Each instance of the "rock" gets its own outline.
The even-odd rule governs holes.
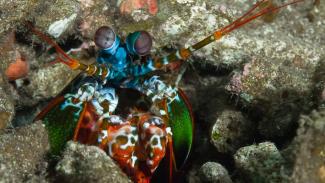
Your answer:
[[[1,38],[0,51],[0,59],[2,60],[0,64],[0,69],[1,73],[8,73],[7,72],[7,70],[11,64],[13,64],[17,59],[17,57],[19,53],[15,48],[15,44],[14,46],[15,40],[15,34],[12,32],[11,32],[2,37]],[[4,77],[8,78],[9,77],[5,75],[7,74],[4,74],[3,78]]]
[[[237,42],[236,46],[243,47],[233,52],[234,56],[240,50],[246,53],[256,53],[246,58],[248,62],[244,65],[240,72],[234,72],[232,79],[226,89],[233,94],[236,94],[243,105],[257,111],[254,115],[259,123],[258,127],[260,134],[268,139],[278,139],[286,136],[295,130],[295,125],[300,113],[310,111],[315,103],[312,96],[315,88],[314,77],[321,61],[323,60],[324,45],[316,32],[325,27],[325,24],[318,15],[313,22],[302,18],[298,21],[289,21],[287,15],[296,15],[302,17],[310,11],[317,11],[317,14],[323,14],[310,2],[306,2],[289,11],[284,9],[282,14],[275,19],[276,24],[268,24],[257,30],[249,31],[250,38],[246,37],[248,35],[236,35]],[[324,5],[318,7],[324,9]],[[256,36],[263,35],[263,38]],[[232,34],[236,34],[241,31]]]
[[[11,1],[1,0],[0,3],[1,10],[0,17],[0,37],[1,37],[7,32],[12,30],[17,24],[17,22],[19,22],[25,19],[32,9],[33,7],[38,1],[30,1],[26,0],[16,1]]]
[[[11,97],[6,93],[9,92],[5,89],[8,87],[8,84],[6,84],[4,79],[2,75],[0,73],[0,129],[3,129],[9,126],[11,126],[11,122],[15,114],[14,102],[13,101]]]
[[[288,182],[289,174],[288,170],[285,167],[285,161],[280,153],[274,144],[270,142],[265,142],[257,145],[246,146],[239,149],[234,156],[235,166],[242,176],[241,175],[241,180],[245,180],[249,182],[253,182],[257,183],[264,182]]]
[[[325,65],[325,56],[319,64],[315,72],[314,81],[315,79],[315,93],[314,93],[316,97],[316,102],[320,109],[321,108],[325,108],[325,73],[324,69]]]
[[[115,25],[113,22],[115,17],[114,13],[115,7],[115,5],[111,4],[114,2],[103,0],[78,0],[80,4],[81,10],[81,12],[79,16],[78,15],[77,23],[75,27],[76,31],[80,34],[82,40],[86,41],[93,40],[96,31],[99,27],[104,26],[111,26],[115,29]]]
[[[252,115],[260,122],[258,127],[260,134],[269,139],[283,137],[294,130],[293,125],[298,118],[300,113],[311,109],[313,100],[312,95],[313,89],[314,87],[313,78],[315,67],[314,63],[307,63],[299,57],[289,62],[285,62],[278,60],[267,61],[261,58],[254,60],[244,66],[244,70],[241,75],[235,74],[231,80],[231,82],[227,89],[238,94],[238,97],[245,106],[252,108],[258,112]]]
[[[317,112],[313,111],[311,115],[307,116],[302,116],[300,120],[300,126],[297,132],[297,136],[294,141],[296,146],[295,157],[296,155],[291,182],[296,183],[302,183],[306,182],[315,183],[325,183],[325,111],[324,109]]]
[[[29,79],[30,77],[30,84],[26,86],[26,93],[28,93],[33,98],[34,102],[36,102],[40,100],[49,98],[54,97],[60,93],[74,78],[78,75],[79,71],[72,71],[70,68],[63,64],[56,64],[50,67],[44,67],[30,74]]]
[[[0,182],[20,182],[28,180],[35,176],[36,172],[40,172],[38,168],[43,167],[42,170],[47,168],[41,165],[44,164],[44,159],[49,148],[48,140],[46,131],[41,121],[39,121],[31,125],[16,129],[12,130],[0,131]]]
[[[232,110],[224,110],[217,118],[216,122],[212,128],[210,136],[212,144],[217,148],[218,152],[225,153],[234,153],[240,147],[244,146],[252,137],[254,133],[254,128],[253,123],[245,118],[241,112]]]
[[[52,0],[44,2],[42,1],[35,5],[33,12],[30,13],[30,17],[34,17],[35,18],[34,22],[36,27],[43,32],[46,32],[55,38],[63,39],[72,33],[73,33],[77,18],[80,12],[80,4],[76,1]]]
[[[82,145],[77,143],[72,142],[68,142],[65,150],[63,154],[63,159],[59,161],[56,167],[56,170],[60,178],[61,178],[66,182],[105,182],[128,183],[132,182],[128,178],[120,169],[108,155],[103,151],[97,147],[93,146]]]
[[[232,183],[232,181],[229,175],[228,176],[228,172],[221,164],[213,162],[206,162],[200,169],[199,174],[202,181],[202,182],[209,183]]]
[[[37,26],[41,31],[50,33],[53,37],[62,37],[67,36],[63,33],[66,33],[74,27],[74,24],[78,14],[80,11],[79,3],[75,1],[70,1],[54,0],[43,2],[45,1],[28,1],[10,2],[2,0],[0,2],[1,10],[0,17],[1,21],[0,28],[0,35],[2,35],[6,32],[10,31],[20,24],[27,20],[34,20]]]

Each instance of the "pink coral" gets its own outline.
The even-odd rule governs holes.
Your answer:
[[[227,90],[233,93],[239,94],[242,90],[242,75],[239,73],[235,73],[232,77],[229,84],[226,86],[226,90]]]
[[[134,10],[146,7],[148,7],[148,10],[150,14],[155,15],[158,11],[158,4],[157,0],[124,0],[120,5],[120,11],[123,13],[130,13]]]

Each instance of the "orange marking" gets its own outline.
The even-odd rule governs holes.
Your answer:
[[[216,31],[214,34],[215,41],[216,40],[218,40],[222,38],[223,36],[223,35],[222,31]]]
[[[191,52],[187,49],[184,48],[179,51],[182,58],[182,59],[186,60],[191,54]]]

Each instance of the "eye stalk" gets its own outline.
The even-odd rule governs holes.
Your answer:
[[[134,47],[135,52],[139,55],[146,55],[150,53],[152,46],[152,38],[148,32],[144,31],[140,31],[140,34],[138,38],[135,42]]]
[[[132,33],[127,36],[126,41],[127,48],[131,54],[143,56],[149,54],[151,50],[152,46],[152,38],[150,34],[148,32],[144,31],[137,31]]]
[[[96,31],[94,39],[96,46],[97,46],[102,49],[106,49],[111,47],[114,43],[116,38],[116,36],[112,28],[111,28],[107,26],[102,26]]]

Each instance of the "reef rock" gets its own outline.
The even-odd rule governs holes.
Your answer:
[[[17,22],[19,22],[25,19],[30,11],[31,11],[33,6],[34,6],[36,1],[20,0],[22,1],[11,1],[1,0],[0,3],[1,10],[0,17],[0,37],[4,36],[5,34],[13,29],[14,29],[17,24]]]
[[[80,12],[80,4],[76,1],[53,0],[43,2],[45,1],[38,2],[29,16],[31,17],[35,17],[35,26],[43,32],[46,32],[55,38],[61,38],[66,37],[68,32],[71,34],[71,30],[74,30],[74,26],[76,22],[77,16]]]
[[[211,162],[206,162],[200,169],[199,174],[202,181],[202,182],[209,183],[214,183],[218,182],[223,183],[232,183],[232,180],[231,180],[227,170],[221,165],[219,163]]]
[[[131,183],[130,179],[126,176],[108,155],[103,151],[97,147],[93,146],[82,145],[74,142],[68,142],[65,150],[63,154],[63,159],[57,164],[56,169],[58,176],[62,178],[66,182],[106,182],[127,183]]]
[[[306,182],[315,183],[325,183],[325,111],[324,109],[318,112],[313,111],[311,115],[307,116],[302,116],[300,122],[300,126],[297,132],[297,136],[294,141],[296,146],[296,155],[292,177],[291,178],[293,183],[302,183]]]
[[[249,55],[247,62],[238,73],[236,70],[226,89],[233,94],[236,94],[243,105],[256,111],[253,115],[255,119],[260,122],[258,128],[261,135],[269,139],[276,139],[291,134],[298,119],[300,113],[311,111],[313,104],[319,103],[312,98],[315,88],[314,80],[320,63],[323,59],[323,55],[325,47],[318,33],[321,27],[325,29],[325,24],[319,16],[315,16],[313,21],[303,18],[305,14],[309,13],[320,14],[319,8],[324,8],[324,4],[317,7],[310,2],[305,2],[291,10],[287,9],[282,10],[283,13],[274,19],[274,24],[266,24],[257,30],[251,31],[241,35],[236,35],[247,28],[238,31],[231,35],[236,36],[237,44],[240,48],[233,53],[235,56],[239,49]],[[288,21],[289,14],[294,17],[301,16],[299,20]],[[250,26],[255,26],[259,23],[255,24]],[[321,85],[317,87],[323,88]]]
[[[57,64],[50,67],[45,67],[41,68],[35,72],[31,73],[30,78],[30,83],[25,89],[33,98],[37,100],[47,98],[54,97],[60,93],[73,79],[80,72],[76,71],[71,71],[70,68],[62,64]]]
[[[236,167],[240,172],[242,176],[242,180],[246,180],[246,181],[255,183],[266,182],[287,182],[289,176],[287,170],[284,165],[285,165],[285,161],[280,153],[274,144],[270,142],[266,142],[256,145],[247,146],[239,149],[234,156],[235,164]]]
[[[38,167],[44,167],[44,160],[49,148],[48,140],[46,131],[44,127],[40,121],[39,121],[31,125],[16,129],[4,130],[0,131],[0,182],[20,182],[28,180],[33,177],[34,177],[36,173],[42,172]]]
[[[5,89],[9,86],[6,84],[5,85],[5,81],[1,74],[0,75],[0,129],[3,129],[9,126],[11,126],[11,122],[15,114],[14,103],[11,97],[7,94],[7,90]]]
[[[225,110],[219,115],[218,115],[217,119],[211,131],[211,141],[213,145],[217,148],[218,152],[225,153],[229,153],[227,152],[233,153],[240,147],[246,145],[252,137],[254,133],[254,126],[252,122],[246,119],[240,111],[229,110]]]

